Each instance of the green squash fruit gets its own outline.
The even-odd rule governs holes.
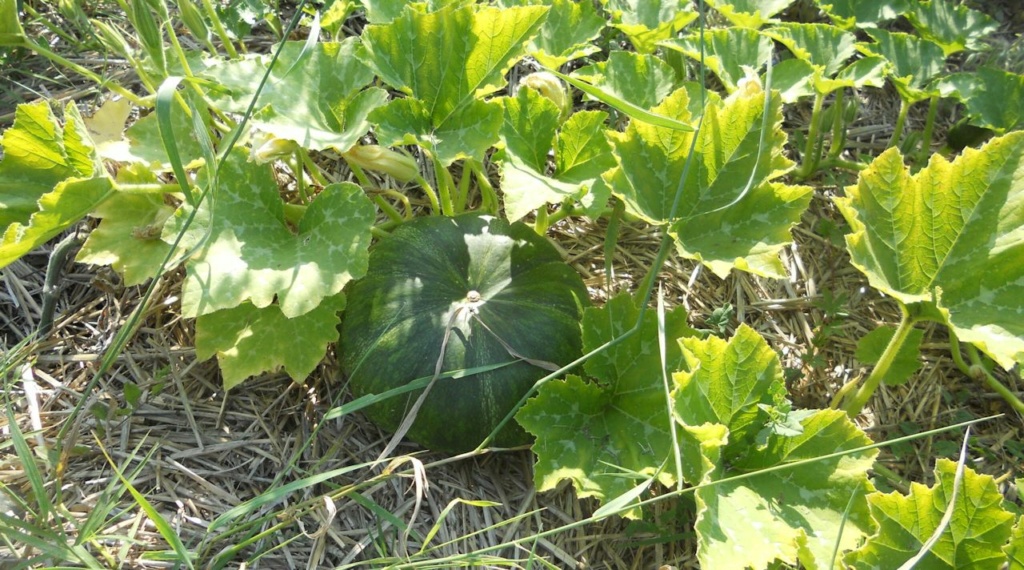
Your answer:
[[[368,273],[347,289],[347,304],[341,324],[340,359],[354,397],[382,393],[434,375],[446,330],[451,327],[441,369],[441,373],[511,362],[506,366],[462,377],[437,378],[406,437],[430,449],[458,453],[476,448],[549,370],[512,355],[510,348],[520,357],[562,366],[581,356],[580,320],[584,306],[590,304],[586,289],[578,273],[564,263],[551,243],[525,225],[487,216],[471,214],[454,217],[422,217],[403,224],[371,249]],[[420,388],[380,401],[364,409],[369,418],[383,428],[395,431],[424,389]],[[529,435],[511,419],[492,441],[495,446],[508,447],[530,443]]]

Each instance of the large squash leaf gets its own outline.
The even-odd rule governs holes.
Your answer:
[[[912,482],[909,495],[876,493],[868,496],[872,515],[878,524],[878,531],[859,549],[846,556],[845,563],[856,569],[881,568],[897,568],[919,552],[939,526],[953,495],[957,464],[951,460],[939,458],[934,469],[936,484],[931,487]],[[1002,549],[1011,535],[1015,517],[1000,506],[1003,499],[991,476],[978,474],[966,467],[953,507],[952,517],[941,537],[919,563],[918,568],[943,569],[997,569],[1008,557]]]
[[[999,28],[999,23],[986,14],[959,4],[945,0],[926,0],[918,2],[912,2],[906,16],[922,37],[940,44],[947,56],[966,49],[977,50],[984,48],[981,39]]]
[[[940,155],[934,155],[926,168],[911,176],[898,150],[892,148],[875,159],[859,176],[858,184],[846,188],[847,197],[835,201],[853,230],[845,239],[854,264],[868,277],[871,285],[905,304],[923,303],[936,307],[961,339],[972,342],[1007,369],[1024,360],[1024,239],[1024,133],[1017,132],[993,140],[979,150],[969,149],[951,163]]]
[[[293,318],[287,318],[276,304],[258,309],[248,301],[236,307],[202,315],[196,321],[196,356],[202,360],[217,355],[225,390],[229,390],[249,377],[282,368],[297,382],[304,381],[326,354],[327,346],[338,339],[339,312],[346,306],[344,293],[327,298],[311,311]]]
[[[535,479],[538,490],[552,490],[561,479],[571,479],[580,497],[596,497],[604,503],[624,494],[637,485],[640,478],[656,476],[664,485],[675,483],[675,466],[661,361],[658,350],[657,323],[654,312],[648,311],[639,330],[633,336],[591,357],[585,365],[586,372],[597,380],[589,383],[574,375],[544,384],[516,416],[517,421],[538,439],[533,447],[536,454]],[[603,308],[586,309],[583,320],[584,353],[589,352],[623,334],[637,322],[639,309],[627,293],[612,298]],[[686,325],[685,310],[678,308],[665,316],[665,336],[672,339],[697,334]],[[669,343],[665,364],[671,371],[681,363],[679,345]],[[640,515],[639,507],[625,511],[624,516],[634,518]]]
[[[889,75],[903,99],[911,103],[931,97],[935,90],[925,89],[926,85],[931,82],[944,71],[946,57],[941,47],[933,42],[907,34],[877,29],[871,29],[866,31],[876,42],[859,44],[857,48],[866,53],[880,55],[890,63]]]
[[[963,102],[972,124],[1002,133],[1017,129],[1024,124],[1024,75],[990,67],[982,67],[974,71],[954,73],[938,82],[936,87],[945,95],[957,97]]]
[[[796,57],[814,65],[823,67],[825,76],[832,76],[845,66],[845,62],[854,55],[856,39],[854,35],[837,27],[826,24],[818,24],[787,22],[764,31],[764,33],[783,44]]]
[[[677,387],[673,394],[676,413],[682,424],[694,426],[710,423],[725,425],[729,430],[730,443],[725,451],[736,457],[744,455],[769,418],[766,410],[784,405],[787,398],[778,358],[759,334],[742,324],[734,337],[727,342],[714,336],[705,339],[691,338],[681,340],[686,367],[674,375]]]
[[[542,3],[551,7],[536,37],[528,43],[527,52],[542,65],[549,68],[558,68],[567,62],[599,51],[599,47],[590,43],[599,35],[605,24],[605,20],[596,12],[593,3],[568,0],[549,0]],[[537,5],[537,0],[505,0],[499,3],[505,6]]]
[[[637,122],[631,123],[625,133],[608,133],[619,166],[604,175],[604,179],[630,212],[652,223],[669,224],[681,255],[701,261],[721,277],[735,267],[760,275],[782,276],[783,269],[777,257],[778,251],[792,240],[789,232],[809,203],[812,191],[809,187],[785,185],[774,181],[793,166],[781,153],[787,138],[781,127],[781,102],[776,94],[770,97],[765,118],[765,94],[756,83],[752,82],[720,103],[712,98],[705,107],[704,118],[694,150],[696,155],[683,186],[679,209],[673,219],[671,209],[683,174],[693,135]],[[686,92],[681,89],[670,95],[654,112],[685,122],[691,120]]]
[[[505,85],[504,73],[524,52],[526,43],[535,35],[547,11],[545,7],[482,8],[449,6],[429,13],[409,8],[389,24],[367,26],[363,33],[363,58],[388,85],[407,94],[410,98],[394,101],[372,113],[372,120],[379,124],[378,136],[384,144],[417,143],[430,150],[445,164],[464,157],[482,158],[484,151],[497,141],[501,117],[501,105],[480,100]]]
[[[673,91],[676,81],[674,72],[671,67],[658,57],[617,50],[609,53],[606,61],[598,62],[592,65],[581,68],[575,72],[574,76],[583,78],[609,95],[645,109],[650,109],[659,103]]]
[[[768,62],[772,54],[772,43],[770,38],[760,33],[755,29],[741,28],[724,28],[689,34],[680,39],[664,41],[660,45],[680,52],[687,57],[696,61],[700,61],[719,78],[728,93],[737,90],[739,82],[748,75],[748,70],[758,71]]]
[[[649,55],[655,50],[659,41],[667,39],[690,23],[698,18],[698,14],[694,12],[690,3],[685,3],[678,0],[608,0],[605,7],[612,16],[612,25],[627,36],[637,52]]]
[[[169,241],[162,241],[164,227],[175,209],[166,204],[163,195],[117,193],[97,207],[90,215],[101,220],[99,224],[89,235],[76,258],[77,262],[111,266],[122,276],[126,285],[138,285],[156,276],[171,249],[174,235],[167,236]],[[118,183],[157,183],[156,175],[141,164],[124,166],[118,174]]]
[[[81,219],[114,193],[114,182],[106,173],[75,104],[69,102],[64,111],[64,125],[60,125],[46,101],[18,106],[14,125],[3,134],[4,157],[0,165],[0,228],[3,232],[0,248],[0,267],[5,266],[52,238]]]
[[[559,126],[559,109],[549,100],[533,89],[521,88],[515,98],[504,98],[504,121],[499,134],[506,148],[497,156],[501,162],[501,177],[506,215],[510,221],[516,221],[545,204],[557,204],[571,198],[578,199],[590,189],[599,178],[600,174],[615,164],[603,134],[604,120],[608,117],[604,112],[584,111],[575,113]],[[554,149],[555,167],[553,172],[548,172],[548,155]]]
[[[252,126],[282,139],[293,140],[308,150],[322,150],[330,147],[345,152],[369,130],[368,113],[386,101],[386,93],[380,88],[363,89],[373,80],[373,72],[356,56],[357,38],[349,38],[342,42],[319,42],[308,48],[305,42],[289,42],[285,44],[265,86],[261,92],[255,113],[250,121]],[[270,63],[270,55],[254,55],[238,61],[229,61],[209,67],[203,74],[215,80],[229,91],[214,100],[222,110],[242,113],[248,107],[258,84],[254,79],[264,75]]]
[[[773,17],[785,9],[795,1],[793,0],[708,0],[708,4],[717,11],[734,25],[755,30],[760,28],[765,24],[777,22]]]
[[[681,339],[687,367],[675,375],[674,415],[685,431],[683,457],[696,457],[696,444],[716,450],[714,454],[702,453],[712,465],[686,475],[692,484],[701,483],[696,492],[698,507],[698,554],[702,568],[766,568],[775,561],[814,568],[827,567],[837,540],[843,550],[855,547],[871,529],[864,496],[873,489],[866,477],[877,452],[859,452],[846,456],[818,460],[804,468],[764,471],[790,463],[813,459],[872,443],[841,411],[792,411],[786,399],[781,363],[762,337],[744,324],[728,342],[714,337]],[[710,430],[708,426],[720,426],[725,435]],[[853,508],[846,512],[852,495]]]
[[[348,183],[329,185],[311,202],[294,232],[285,220],[283,203],[269,167],[247,163],[244,152],[234,151],[222,165],[219,178],[221,185],[203,206],[216,214],[197,217],[197,224],[209,224],[208,237],[188,265],[188,272],[182,287],[182,313],[194,317],[236,307],[248,300],[257,308],[268,307],[275,299],[284,318],[294,318],[315,309],[323,299],[338,294],[348,282],[365,274],[374,215],[373,205],[358,186]]]
[[[832,20],[835,25],[844,29],[861,28],[878,28],[881,22],[895,19],[907,12],[909,0],[876,0],[868,3],[863,0],[816,0],[817,4]]]

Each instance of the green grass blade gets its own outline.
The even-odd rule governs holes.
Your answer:
[[[294,491],[322,483],[355,470],[365,468],[376,463],[360,463],[317,474],[306,478],[300,479],[270,490],[223,513],[211,522],[208,529],[213,531],[223,526],[228,522],[237,518],[246,516],[265,505],[278,502]]]
[[[172,76],[163,81],[157,91],[156,98],[156,110],[159,134],[173,171],[188,204],[194,208],[198,207],[198,201],[189,184],[189,180],[179,153],[171,121],[172,106],[176,98],[178,86],[185,78],[176,76]]]
[[[11,404],[8,399],[5,403],[5,410],[11,439],[25,475],[29,482],[38,510],[36,514],[40,520],[48,520],[55,510],[54,506],[48,495],[43,475],[36,461],[36,455],[29,446],[11,408]],[[8,389],[4,391],[9,395],[12,391]]]
[[[157,529],[161,536],[178,556],[178,563],[184,563],[187,568],[194,570],[192,556],[185,547],[180,538],[165,518],[156,509],[132,484],[124,475],[108,453],[100,440],[96,437],[96,442],[118,478]],[[155,446],[146,459],[150,457],[156,450]]]

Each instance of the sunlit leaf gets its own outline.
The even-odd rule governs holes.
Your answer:
[[[243,152],[235,150],[221,168],[220,185],[203,207],[214,211],[208,238],[188,265],[188,272],[182,287],[182,314],[193,317],[236,307],[249,300],[256,308],[265,308],[275,301],[285,318],[294,318],[315,309],[323,299],[336,295],[351,280],[362,276],[367,268],[371,226],[374,219],[374,208],[361,189],[350,183],[329,185],[311,202],[294,231],[285,220],[284,206],[270,168],[248,163]]]
[[[934,469],[936,484],[931,487],[911,482],[910,494],[905,496],[898,492],[873,494],[868,497],[872,515],[878,525],[878,531],[859,549],[846,556],[845,563],[856,569],[881,568],[898,568],[917,553],[938,527],[952,496],[957,464],[951,460],[939,458]],[[1015,517],[1001,507],[1002,498],[991,476],[978,474],[966,467],[950,522],[940,539],[918,564],[918,568],[943,569],[998,569],[1007,558],[1002,549],[1011,533]]]
[[[550,101],[534,90],[520,87],[516,97],[504,99],[504,122],[500,132],[505,148],[496,157],[501,163],[501,182],[506,214],[510,221],[515,221],[546,204],[558,204],[569,198],[580,198],[594,183],[601,173],[615,164],[603,132],[606,113],[591,111],[576,112],[559,127],[559,109]],[[548,168],[548,155],[554,150],[554,170]]]
[[[740,474],[755,473],[746,478],[698,489],[696,493],[699,513],[695,527],[698,534],[698,557],[703,568],[747,567],[762,569],[771,567],[777,561],[809,568],[828,568],[837,543],[841,552],[858,546],[872,529],[864,496],[874,489],[866,477],[878,452],[861,452],[778,471],[757,473],[761,469],[814,458],[867,445],[872,442],[840,410],[820,410],[801,421],[803,432],[800,436],[775,438],[768,448],[756,454],[757,463],[720,470],[713,479],[721,479]],[[852,498],[853,508],[845,514]]]
[[[378,88],[363,89],[373,80],[373,72],[356,57],[358,42],[356,38],[349,38],[342,42],[318,42],[309,50],[304,42],[289,42],[284,46],[267,83],[262,91],[250,123],[253,127],[283,139],[293,140],[310,151],[334,148],[345,152],[369,130],[368,113],[386,101],[386,93]],[[241,60],[224,62],[206,69],[204,75],[215,80],[230,92],[214,99],[222,110],[239,113],[246,110],[256,89],[270,62],[270,55],[253,55]]]
[[[785,9],[795,1],[793,0],[708,0],[708,4],[717,11],[734,25],[745,28],[758,29],[767,24],[778,22],[773,17]]]
[[[975,71],[955,73],[941,80],[935,87],[944,95],[957,97],[963,101],[972,124],[1002,132],[1014,130],[1024,124],[1024,75],[989,67],[982,67]]]
[[[649,54],[655,50],[657,42],[667,39],[690,23],[698,18],[698,14],[694,12],[690,3],[677,0],[608,0],[605,8],[612,16],[612,25],[622,31],[629,39],[636,51],[643,54]]]
[[[809,567],[826,567],[842,526],[841,546],[845,549],[856,547],[870,528],[864,495],[872,490],[866,476],[877,452],[862,452],[839,458],[817,461],[807,466],[761,473],[765,469],[871,444],[870,440],[841,411],[791,411],[786,401],[781,362],[764,339],[752,329],[743,324],[729,341],[714,337],[681,339],[686,367],[674,375],[673,409],[675,418],[684,429],[683,457],[696,458],[695,444],[704,443],[703,454],[714,467],[694,472],[692,466],[687,476],[701,475],[690,483],[702,483],[696,493],[698,508],[698,557],[703,568],[767,568],[774,560],[790,564],[800,562]],[[791,415],[801,428],[792,435],[771,434],[763,444],[760,434],[770,421],[769,410]],[[855,507],[843,527],[844,512],[852,495]],[[708,428],[715,425],[726,429],[726,437]],[[721,481],[737,475],[748,475],[740,480]]]
[[[815,1],[832,20],[834,24],[844,29],[851,29],[855,27],[877,28],[879,23],[898,18],[908,10],[908,0],[878,0],[869,2],[862,0],[817,0]]]
[[[195,355],[201,360],[216,355],[221,372],[225,389],[229,390],[249,377],[283,368],[295,382],[303,382],[323,358],[330,343],[338,339],[339,312],[344,308],[345,298],[343,293],[327,298],[314,309],[302,315],[291,318],[286,317],[276,305],[258,308],[247,302],[236,307],[202,315],[196,321]]]
[[[110,265],[122,276],[126,285],[138,285],[155,276],[172,245],[161,240],[166,222],[175,209],[166,204],[162,195],[117,193],[98,206],[91,215],[102,220],[89,235],[76,258],[78,262],[101,265]],[[153,183],[157,181],[153,173],[140,165],[133,165],[122,169],[117,176],[120,183]]]
[[[504,72],[523,54],[526,44],[537,32],[547,11],[545,7],[530,6],[502,9],[495,7],[446,7],[429,14],[410,8],[389,24],[367,26],[363,33],[364,49],[361,56],[388,85],[407,94],[411,99],[393,101],[372,114],[373,121],[381,124],[383,144],[396,144],[414,141],[432,151],[445,164],[464,156],[481,158],[487,147],[497,142],[501,116],[501,105],[484,103],[481,99],[505,86]]]
[[[833,76],[846,65],[847,60],[855,54],[856,36],[837,27],[826,24],[812,24],[787,22],[768,29],[763,32],[782,44],[798,58],[803,59],[814,65],[823,67],[825,76]]]
[[[905,304],[923,303],[936,306],[961,339],[972,342],[1006,368],[1024,360],[1024,238],[1024,133],[1016,132],[991,141],[979,150],[968,149],[951,163],[941,155],[933,155],[927,167],[912,176],[897,149],[889,149],[873,161],[860,175],[857,185],[846,187],[846,197],[835,200],[853,231],[845,238],[854,264],[866,275],[873,286]]]
[[[635,335],[587,360],[585,370],[597,380],[589,382],[574,376],[545,383],[516,416],[519,424],[538,437],[533,449],[536,454],[535,479],[538,490],[552,489],[562,479],[571,479],[580,497],[595,497],[604,502],[628,492],[640,482],[639,476],[653,477],[665,461],[671,464],[657,476],[660,482],[671,485],[675,479],[667,402],[657,341],[657,322],[653,311],[648,311],[640,329]],[[628,293],[612,298],[603,308],[587,309],[583,321],[584,352],[589,351],[617,337],[633,326],[640,312]],[[667,338],[673,339],[697,334],[686,325],[685,310],[679,308],[666,315],[665,332]],[[667,356],[669,371],[680,365],[680,351],[676,343],[669,342]],[[639,507],[625,511],[624,516],[635,518],[640,514]]]
[[[18,106],[14,125],[5,131],[2,141],[4,154],[0,167],[0,228],[3,232],[0,248],[0,267],[5,266],[58,234],[85,216],[114,193],[114,185],[101,163],[75,104],[70,102],[65,108],[63,126],[59,123],[46,101]]]
[[[998,29],[998,23],[986,14],[948,0],[925,0],[917,2],[912,2],[906,15],[922,38],[932,41],[942,46],[946,56],[966,49],[977,50],[984,46],[981,39]]]
[[[528,43],[527,52],[545,67],[557,68],[568,62],[585,56],[600,50],[590,42],[596,39],[605,25],[605,21],[596,11],[593,3],[568,0],[505,0],[500,4],[505,6],[546,5],[550,6],[547,16],[536,37]]]
[[[786,138],[781,128],[781,101],[771,96],[768,121],[764,120],[765,93],[753,82],[722,102],[712,101],[706,106],[703,125],[694,151],[696,155],[685,183],[681,180],[693,135],[634,122],[622,133],[608,133],[619,166],[604,175],[605,180],[631,213],[656,224],[670,223],[680,254],[700,261],[723,277],[734,267],[762,275],[780,275],[784,272],[776,254],[791,239],[789,228],[796,223],[810,201],[810,188],[785,185],[774,181],[791,167],[792,163],[781,154]],[[679,90],[653,111],[685,122],[691,121],[685,91]],[[672,219],[671,210],[678,188],[682,190],[678,211]]]
[[[786,393],[778,357],[755,331],[742,324],[736,334],[728,342],[712,335],[706,339],[694,338],[681,339],[685,364],[683,371],[674,373],[676,389],[673,393],[675,414],[678,420],[686,425],[695,426],[707,423],[725,425],[729,431],[729,445],[725,450],[735,458],[743,455],[768,418],[761,406],[775,407],[784,404]]]
[[[1013,528],[1008,542],[1002,549],[1007,556],[1008,560],[1008,565],[1007,570],[1024,570],[1024,517],[1020,517]]]
[[[577,70],[576,74],[611,96],[616,97],[643,109],[650,109],[663,100],[675,87],[675,79],[673,70],[659,58],[652,56],[623,51],[613,51],[608,54],[607,60]]]
[[[741,28],[725,28],[690,34],[680,39],[663,42],[659,45],[681,52],[689,58],[700,61],[703,56],[704,65],[717,76],[728,93],[735,91],[740,80],[748,76],[748,72],[758,72],[772,56],[772,43],[770,38],[759,33],[755,29]]]
[[[889,74],[902,97],[912,103],[931,96],[932,91],[924,89],[926,85],[944,72],[946,57],[941,47],[933,42],[907,34],[870,28],[867,32],[876,42],[857,44],[862,51],[884,57],[892,65]]]

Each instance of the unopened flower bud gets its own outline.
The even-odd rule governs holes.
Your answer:
[[[261,133],[254,138],[250,153],[250,160],[259,164],[264,164],[282,158],[289,156],[299,147],[296,142],[291,140],[278,138],[270,134],[265,133]]]
[[[761,81],[755,69],[749,66],[743,65],[741,67],[744,73],[744,77],[737,82],[737,89],[747,95],[751,95],[762,91]]]
[[[542,71],[529,74],[522,79],[521,84],[535,90],[555,104],[559,110],[562,118],[567,118],[572,104],[571,98],[562,81],[556,76],[550,72]]]
[[[419,174],[418,164],[411,156],[377,145],[357,145],[342,154],[346,161],[364,169],[379,171],[389,175],[400,182],[407,182],[416,178]]]

